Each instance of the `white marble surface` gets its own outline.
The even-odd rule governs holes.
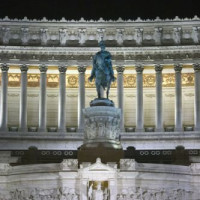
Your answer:
[[[28,132],[24,134],[17,132],[6,132],[0,134],[0,149],[3,150],[26,150],[33,145],[39,149],[50,150],[54,149],[55,150],[75,150],[83,144],[84,138],[83,133],[69,133],[65,135],[50,132],[42,133],[34,133]],[[200,149],[200,133],[194,131],[188,132],[190,131],[186,132],[152,132],[145,133],[129,132],[130,133],[122,132],[121,135],[121,143],[124,150],[130,146],[134,147],[138,150],[147,150],[174,149],[178,146],[183,146],[187,149]]]
[[[58,164],[46,164],[18,166],[11,167],[9,164],[3,163],[0,164],[0,200],[22,200],[27,199],[46,200],[77,199],[84,200],[88,199],[88,187],[90,182],[97,183],[108,182],[107,190],[110,195],[107,199],[131,199],[136,200],[140,199],[165,200],[171,199],[184,200],[197,200],[200,194],[198,189],[200,182],[200,163],[194,163],[189,166],[181,166],[158,164],[148,164],[138,163],[130,159],[124,159],[120,161],[120,167],[118,170],[115,164],[103,164],[98,158],[95,164],[86,163],[81,165],[79,170],[77,164],[77,160],[70,159]]]

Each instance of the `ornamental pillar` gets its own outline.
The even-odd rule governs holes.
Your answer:
[[[124,93],[123,80],[124,82],[123,77],[123,73],[125,69],[125,67],[123,66],[118,66],[116,67],[117,73],[117,92],[118,104],[118,108],[122,109],[121,110],[121,117],[120,128],[123,132],[124,128]]]
[[[175,131],[183,131],[182,122],[182,85],[181,74],[182,66],[180,64],[176,64],[174,67],[175,73],[175,97],[176,95],[175,104]]]
[[[39,106],[39,126],[38,131],[41,132],[45,132],[46,130],[46,74],[48,67],[44,65],[40,65],[39,67],[40,73],[40,89]]]
[[[59,94],[58,111],[58,132],[63,133],[67,132],[66,131],[66,112],[65,108],[66,98],[66,70],[67,70],[66,66],[59,66],[58,69],[60,73],[59,76]]]
[[[144,67],[141,65],[137,65],[139,66],[135,66],[136,72],[137,72],[136,83],[137,95],[136,112],[136,130],[134,131],[138,132],[142,132],[144,131],[144,127],[143,110],[143,71]]]
[[[85,107],[85,76],[86,66],[78,66],[79,76],[79,85],[78,102],[78,131],[81,132],[84,130],[84,119],[83,110]]]
[[[19,122],[19,131],[24,132],[28,131],[27,130],[27,76],[28,66],[26,65],[22,65],[20,66],[21,74],[21,83],[20,100],[20,105]]]
[[[200,64],[198,63],[197,63],[193,65],[194,70],[195,74],[194,73],[195,77],[195,94],[194,111],[194,130],[196,131],[200,131]]]
[[[155,130],[156,132],[160,132],[164,131],[163,126],[163,114],[162,97],[162,73],[163,67],[160,65],[155,65],[156,77],[156,126]]]
[[[7,131],[7,111],[8,113],[7,106],[7,96],[8,80],[8,72],[9,68],[7,64],[2,64],[1,67],[2,74],[1,77],[1,96],[0,115],[1,119],[0,124],[0,131]]]

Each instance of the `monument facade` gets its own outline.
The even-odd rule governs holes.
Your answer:
[[[0,119],[0,199],[5,200],[47,200],[79,199],[84,200],[104,199],[163,200],[173,199],[184,200],[199,200],[199,195],[200,117],[200,60],[199,35],[200,19],[196,16],[191,19],[167,19],[143,20],[139,18],[135,20],[90,20],[69,21],[64,18],[60,21],[43,19],[42,20],[16,19],[5,18],[0,20],[0,61],[1,67],[0,82],[1,86]],[[107,93],[104,98],[102,87]],[[102,44],[99,52],[98,43]],[[98,72],[103,69],[103,73]]]

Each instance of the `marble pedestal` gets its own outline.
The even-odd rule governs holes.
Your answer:
[[[115,162],[119,163],[119,161],[123,156],[123,150],[119,138],[120,131],[121,109],[115,108],[113,102],[107,99],[96,99],[91,102],[90,107],[83,110],[84,115],[85,119],[84,144],[78,149],[78,159],[79,163],[86,162],[90,162],[94,163],[99,156],[103,163],[110,162]]]

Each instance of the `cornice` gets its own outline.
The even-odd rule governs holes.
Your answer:
[[[49,22],[53,23],[62,22],[80,23],[90,22],[88,23],[106,23],[104,22],[110,23],[112,22],[117,23],[115,22],[122,23],[127,22],[131,23],[136,22],[174,22],[179,21],[177,22],[184,21],[193,21],[200,20],[200,18],[199,17],[195,15],[193,18],[180,18],[177,16],[176,15],[174,19],[165,18],[167,19],[161,19],[158,17],[157,17],[154,19],[141,19],[139,16],[138,18],[134,20],[132,19],[124,20],[120,17],[116,20],[105,20],[102,18],[101,18],[98,20],[92,20],[94,19],[87,20],[83,18],[82,18],[79,20],[68,20],[63,17],[59,20],[54,19],[50,20],[45,17],[44,16],[41,20],[35,19],[29,19],[26,17],[25,17],[22,19],[16,19],[18,18],[11,19],[7,16],[4,16],[6,17],[0,19],[0,22],[4,21],[7,22]]]
[[[73,66],[77,66],[82,65],[91,66],[92,62],[92,56],[100,49],[96,47],[32,47],[10,46],[0,46],[0,63],[7,63],[11,65],[26,64],[33,65],[37,65],[44,64],[53,66],[62,65]],[[121,65],[132,66],[136,64],[152,65],[153,64],[191,64],[200,62],[200,45],[193,45],[189,46],[184,46],[150,47],[118,47],[116,48],[112,47],[106,48],[112,55],[113,65]]]

